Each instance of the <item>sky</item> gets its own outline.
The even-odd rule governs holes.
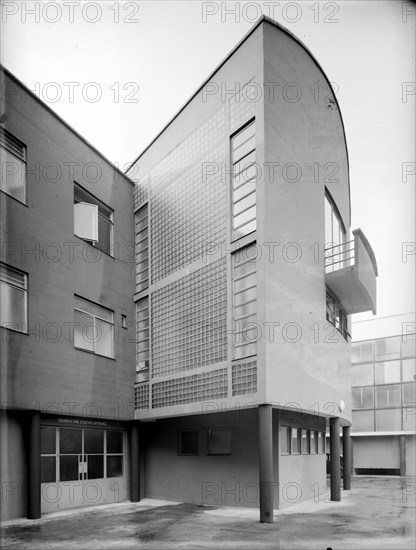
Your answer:
[[[415,39],[416,2],[398,0],[278,1],[263,2],[137,1],[1,1],[1,63],[123,171],[152,140],[235,45],[250,29],[262,13],[276,20],[303,41],[319,62],[334,86],[344,121],[349,155],[352,213],[351,229],[362,228],[373,247],[379,269],[377,317],[369,313],[353,315],[353,339],[379,336],[379,326],[383,332],[398,331],[402,322],[414,321],[415,301]]]

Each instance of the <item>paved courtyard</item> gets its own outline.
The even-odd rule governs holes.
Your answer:
[[[352,491],[342,492],[342,501],[338,503],[330,502],[327,495],[323,495],[319,502],[310,501],[293,505],[282,512],[276,512],[274,524],[259,524],[257,509],[203,506],[145,499],[138,503],[126,503],[50,514],[38,520],[22,520],[6,522],[1,531],[1,548],[38,550],[43,549],[201,549],[205,548],[228,549],[296,549],[300,548],[317,549],[415,549],[415,478],[373,477],[352,477]]]

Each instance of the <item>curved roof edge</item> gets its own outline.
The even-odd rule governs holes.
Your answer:
[[[344,139],[347,158],[348,174],[348,188],[350,216],[349,225],[351,224],[351,197],[349,175],[349,156],[344,122],[338,100],[330,80],[320,64],[307,46],[297,37],[293,33],[276,21],[264,15],[263,15],[215,68],[183,105],[158,133],[148,145],[147,145],[126,170],[126,174],[142,156],[156,141],[173,122],[193,99],[194,99],[203,88],[226,62],[248,38],[262,23],[266,22],[278,28],[287,34],[305,49],[327,80],[334,97],[340,116]]]

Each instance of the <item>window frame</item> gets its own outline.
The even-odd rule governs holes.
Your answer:
[[[348,330],[348,316],[340,301],[330,289],[326,286],[326,318],[327,322],[334,326],[347,342],[351,335]],[[334,307],[334,311],[331,311],[328,305],[331,301]]]
[[[115,257],[114,250],[114,235],[115,231],[114,224],[114,210],[75,181],[74,184],[74,204],[81,202],[86,202],[86,203],[98,206],[98,238],[99,236],[100,219],[108,223],[110,228],[109,241],[109,249],[108,251],[99,246],[100,241],[95,242],[78,236],[75,232],[75,222],[74,225],[74,235],[96,248],[105,254],[113,258]],[[107,209],[110,213],[108,219],[104,217],[103,213],[99,209]],[[78,191],[86,196],[81,201],[78,197],[76,201],[76,192]]]
[[[286,425],[281,425],[280,428],[279,432],[280,438],[280,454],[283,456],[289,456],[291,453],[291,427]],[[287,451],[283,451],[282,447],[282,443],[283,437],[286,437],[286,443]]]
[[[179,429],[177,433],[177,456],[199,456],[199,430],[192,428],[187,428],[183,429]],[[183,449],[183,433],[193,433],[196,437],[196,449],[192,451],[186,453]]]
[[[233,361],[238,361],[251,357],[257,356],[258,329],[257,322],[257,304],[258,300],[257,291],[257,262],[258,260],[256,242],[252,242],[240,248],[232,254],[231,260],[232,278],[232,320],[234,332],[232,342],[232,357]],[[239,304],[237,297],[251,291],[255,296],[242,301]],[[242,288],[239,288],[239,283],[254,276],[254,282]],[[236,275],[237,270],[248,264],[252,264],[252,267],[249,266],[247,273],[240,275]],[[256,339],[249,339],[248,337],[253,328],[246,328],[255,323]],[[243,313],[237,316],[237,310],[243,307],[251,308],[248,313]],[[257,253],[254,257],[247,254],[250,248]],[[252,319],[247,323],[247,319]],[[246,252],[247,256],[243,256]]]
[[[1,127],[0,130],[0,149],[2,149],[22,164],[22,174],[24,177],[24,181],[22,181],[23,197],[22,199],[10,193],[6,188],[6,181],[3,187],[3,168],[0,166],[0,191],[11,197],[15,200],[24,205],[27,206],[27,145],[20,140],[12,133],[6,129]],[[21,149],[21,158],[16,154],[16,150]],[[11,145],[14,141],[15,148]]]
[[[230,135],[229,145],[230,149],[230,160],[231,172],[230,177],[231,207],[231,242],[234,242],[251,234],[257,230],[257,193],[256,189],[257,177],[257,170],[254,176],[239,184],[235,188],[234,183],[234,178],[253,166],[256,168],[256,120],[254,116]],[[254,147],[243,155],[242,157],[235,161],[234,156],[235,151],[250,140],[251,136],[236,147],[234,147],[234,142],[239,135],[248,130],[252,125],[254,129]],[[255,211],[254,218],[250,219],[235,227],[235,218],[254,207]],[[234,214],[235,205],[251,196],[254,195],[254,204],[250,205],[237,214]],[[235,192],[251,182],[254,181],[254,190],[249,192],[236,200],[234,197]],[[254,152],[254,163],[247,163],[238,173],[234,173],[234,167],[246,158]],[[254,222],[255,227],[241,234],[236,234],[244,227]]]
[[[97,353],[95,350],[95,337],[92,343],[94,347],[93,350],[75,345],[75,325],[74,328],[74,348],[97,356],[104,357],[115,360],[115,340],[114,317],[114,311],[107,307],[87,299],[83,297],[78,295],[74,295],[74,299],[75,298],[91,304],[99,307],[108,311],[111,315],[111,322],[104,318],[96,314],[86,310],[81,309],[75,305],[75,299],[74,300],[74,318],[75,316],[75,312],[78,312],[89,317],[93,319],[93,324],[95,328],[96,324],[96,319],[106,323],[111,326],[111,355],[105,355],[101,353]]]
[[[11,288],[15,289],[24,293],[24,320],[20,323],[22,330],[18,328],[13,327],[4,325],[0,315],[0,324],[1,328],[3,328],[24,334],[28,334],[28,287],[29,289],[28,280],[28,273],[21,270],[3,262],[0,262],[0,286],[4,285]],[[12,283],[2,278],[2,269],[12,271],[18,274],[23,277],[23,285],[21,286]]]

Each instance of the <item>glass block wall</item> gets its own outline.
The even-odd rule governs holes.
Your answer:
[[[136,224],[136,257],[137,355],[135,405],[137,410],[156,409],[253,393],[257,392],[257,362],[246,354],[239,355],[238,364],[232,364],[233,357],[228,355],[227,315],[231,315],[232,303],[230,296],[232,280],[227,280],[226,250],[229,243],[231,223],[227,216],[230,198],[230,181],[227,168],[232,135],[253,119],[255,108],[254,89],[246,86],[229,98],[228,105],[223,106],[171,150],[168,154],[145,175],[139,178],[134,197]],[[207,251],[213,246],[221,252],[216,259],[206,258]],[[150,322],[142,318],[147,307],[150,313]],[[251,356],[255,347],[250,343]]]
[[[416,388],[415,349],[415,334],[406,336],[395,336],[353,343],[352,350],[351,380],[352,386],[352,420],[354,432],[415,431],[415,392]]]

